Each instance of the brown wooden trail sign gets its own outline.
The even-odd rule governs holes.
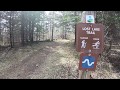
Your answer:
[[[94,53],[90,54],[85,53],[81,53],[80,56],[79,66],[79,70],[86,71],[95,71],[97,63],[97,62],[99,55]]]
[[[76,25],[76,50],[79,52],[90,53],[94,53],[98,54],[102,53],[103,49],[104,41],[104,25],[100,24],[86,23],[80,23]]]

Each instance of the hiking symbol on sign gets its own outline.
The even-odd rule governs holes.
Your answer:
[[[81,43],[82,43],[81,48],[85,48],[87,43],[87,41],[86,43],[84,39]]]

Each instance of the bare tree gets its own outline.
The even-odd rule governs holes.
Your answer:
[[[22,11],[21,14],[21,43],[24,47],[24,33],[25,29],[24,31],[25,26],[23,25],[25,25],[24,21],[25,23],[24,19],[25,19],[24,15],[24,11]]]
[[[10,45],[12,49],[14,46],[14,32],[13,34],[14,23],[13,18],[14,20],[14,11],[10,11],[9,22],[10,35]]]

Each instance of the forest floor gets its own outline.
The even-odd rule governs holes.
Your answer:
[[[15,79],[67,79],[71,78],[72,79],[77,78],[77,68],[78,59],[76,58],[77,56],[77,51],[76,53],[73,47],[75,46],[68,40],[56,40],[58,41],[50,42],[40,42],[33,44],[31,45],[33,46],[27,46],[10,50],[6,55],[0,55],[2,56],[0,62],[0,78]]]
[[[8,51],[4,50],[5,51],[0,52],[0,79],[78,79],[78,69],[79,57],[79,53],[75,51],[74,42],[70,40],[55,40],[57,41],[49,42],[37,42],[31,45],[17,48],[14,48]],[[95,79],[107,79],[111,78],[116,79],[120,78],[120,63],[118,63],[120,59],[118,59],[119,55],[118,54],[120,52],[120,48],[116,50],[114,50],[114,52],[116,51],[117,53],[117,54],[113,54],[113,59],[111,58],[112,59],[108,62],[105,60],[99,60],[98,63],[97,67],[95,72],[92,72],[92,77]],[[117,63],[114,62],[115,58],[117,62]],[[116,66],[116,65],[118,65],[117,69]]]

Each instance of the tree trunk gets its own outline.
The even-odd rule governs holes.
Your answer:
[[[26,26],[25,33],[25,38],[27,44],[29,40],[29,30],[28,26]]]
[[[2,36],[1,32],[2,32],[1,26],[1,22],[0,23],[0,41],[2,41]],[[2,14],[0,10],[0,21],[1,21],[2,17],[2,16],[1,13]]]
[[[31,43],[31,20],[29,20],[29,40]]]
[[[52,42],[53,40],[53,33],[54,27],[52,25]]]
[[[52,40],[53,42],[53,38],[54,28],[54,17],[55,19],[54,15],[54,11],[53,10],[53,15],[52,26]]]
[[[28,35],[29,37],[28,32],[28,24],[26,19],[24,30],[24,41],[25,39],[24,44],[27,43],[28,43]]]
[[[13,19],[14,11],[11,11],[10,13],[9,24],[10,28],[9,26],[10,32],[10,45],[12,49],[14,46],[14,38],[13,34],[14,36],[13,31],[13,25],[14,27]]]
[[[31,35],[31,42],[33,42],[33,38],[34,26],[34,21],[33,19],[32,24]]]
[[[40,27],[39,36],[39,42],[41,39],[40,40],[41,35],[41,31],[40,33],[41,29]],[[41,27],[41,23],[40,21],[40,25]]]
[[[37,25],[37,29],[36,40],[37,42],[39,40],[38,35],[39,37],[39,30],[38,32],[39,29]]]
[[[25,17],[24,19],[24,12],[22,10],[21,15],[21,43],[23,47],[24,45],[24,23],[25,25],[24,21]]]
[[[40,42],[40,38],[41,34],[39,30],[39,39],[38,39]]]
[[[43,33],[43,42],[44,40],[44,22],[42,25],[43,29],[42,27]]]
[[[52,30],[53,32],[52,27],[52,20],[50,18],[50,38],[51,42],[53,39],[53,35]]]
[[[65,38],[63,39],[67,39],[67,30],[65,25]]]
[[[62,29],[63,27],[62,32],[62,39],[66,38],[65,37],[65,26],[63,24]]]
[[[10,32],[10,44],[11,48],[13,48],[12,39],[12,34],[11,21],[11,17],[10,15],[9,24],[10,28],[9,26]]]
[[[76,45],[76,25],[77,19],[75,19],[75,38],[74,45]],[[76,10],[74,13],[75,17],[77,14]]]

